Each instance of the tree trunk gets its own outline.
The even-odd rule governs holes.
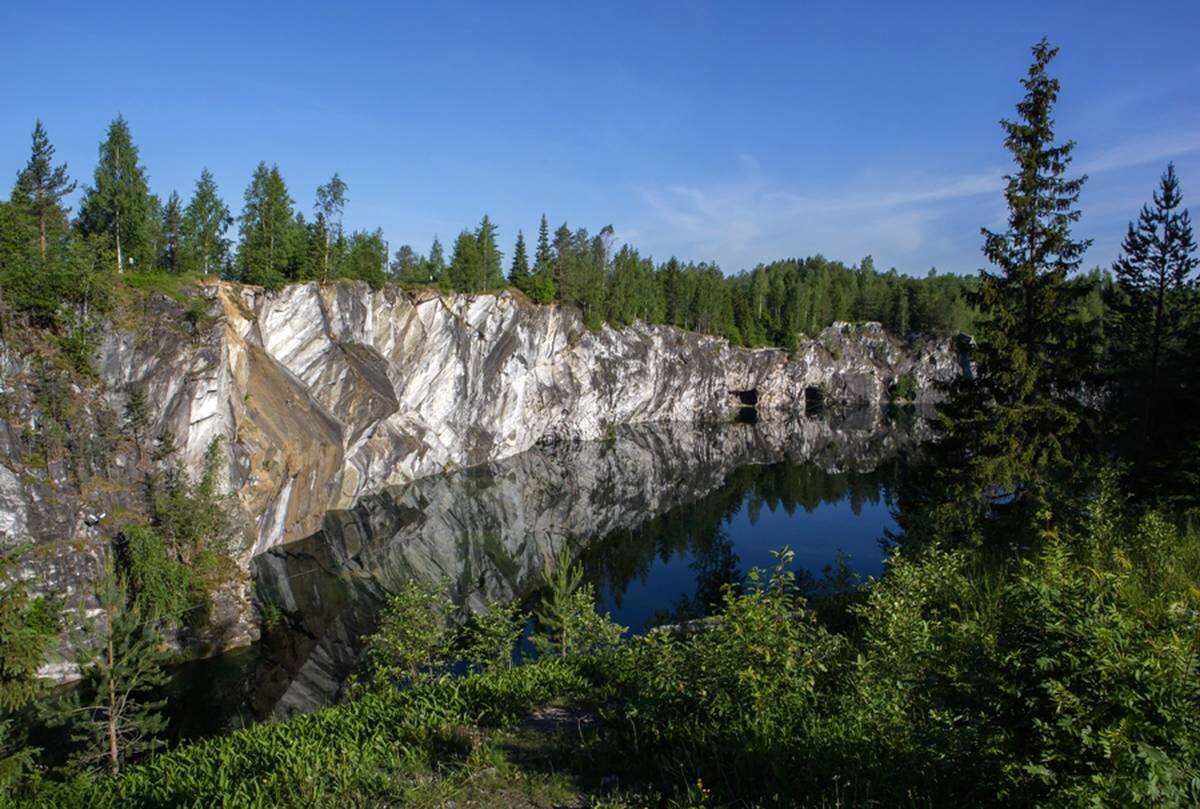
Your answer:
[[[119,774],[119,758],[118,753],[116,703],[115,684],[113,677],[114,659],[114,653],[112,637],[113,630],[111,624],[113,617],[110,612],[109,621],[107,650],[109,673],[107,687],[108,710],[107,719],[108,751],[110,770],[113,775]]]

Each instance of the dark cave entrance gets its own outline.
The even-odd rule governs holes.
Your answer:
[[[824,406],[824,394],[821,387],[811,386],[805,388],[804,395],[804,405],[805,413],[813,413],[821,411]]]
[[[744,390],[730,390],[730,395],[735,401],[737,408],[734,417],[735,423],[756,424],[758,420],[757,406],[758,402],[758,393],[756,388]]]

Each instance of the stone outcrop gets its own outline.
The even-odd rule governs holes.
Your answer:
[[[752,404],[763,421],[795,417],[816,401],[880,405],[900,378],[909,378],[920,402],[935,397],[933,382],[961,373],[961,357],[953,341],[897,342],[876,325],[836,325],[792,350],[738,348],[721,339],[648,324],[589,332],[572,308],[532,305],[516,294],[444,295],[343,283],[292,285],[276,292],[222,283],[207,284],[190,307],[159,295],[148,298],[138,324],[114,322],[103,337],[95,395],[76,385],[85,431],[120,419],[132,384],[144,387],[152,410],[147,435],[173,433],[184,465],[197,469],[211,440],[224,439],[228,457],[227,481],[244,527],[243,559],[318,531],[328,510],[348,507],[362,496],[424,476],[513,456],[539,443],[599,438],[625,423],[726,421],[741,405]],[[0,435],[0,549],[32,541],[26,576],[62,596],[79,595],[103,543],[119,530],[138,489],[133,449],[113,443],[95,483],[73,484],[66,460],[31,468],[22,438],[37,426],[36,355],[23,347],[0,345],[0,394],[7,405]],[[229,593],[222,620],[235,627],[248,603],[244,590]]]

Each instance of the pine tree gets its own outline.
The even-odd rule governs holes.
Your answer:
[[[74,191],[77,184],[69,179],[66,164],[53,166],[54,149],[40,120],[37,120],[32,136],[32,148],[29,160],[24,168],[19,172],[12,197],[14,202],[22,205],[28,210],[37,229],[37,238],[40,255],[46,260],[50,242],[61,238],[66,233],[69,210],[62,202],[63,198]]]
[[[245,193],[243,210],[240,220],[241,241],[237,252],[240,275],[242,282],[274,288],[282,285],[292,270],[297,246],[296,239],[302,232],[293,214],[291,198],[277,166],[268,167],[263,161],[258,166]]]
[[[181,200],[177,192],[172,191],[163,210],[161,227],[163,240],[160,262],[160,266],[167,272],[178,272],[180,268],[179,256],[182,239],[182,220],[183,216]]]
[[[539,226],[535,257],[535,261],[532,274],[527,292],[533,301],[543,304],[550,304],[555,300],[557,291],[554,282],[554,267],[553,256],[550,245],[548,224],[546,216],[542,214]]]
[[[228,263],[230,242],[224,235],[233,222],[229,209],[221,199],[213,175],[205,168],[196,184],[192,197],[183,215],[180,237],[180,269],[185,272],[197,272],[203,275],[221,272]]]
[[[1066,283],[1068,274],[1077,269],[1089,242],[1073,239],[1070,230],[1080,215],[1075,206],[1085,178],[1066,179],[1074,142],[1056,144],[1051,114],[1060,86],[1046,71],[1058,51],[1043,40],[1033,47],[1033,61],[1023,85],[1027,93],[1017,106],[1018,121],[1001,121],[1017,171],[1007,176],[1008,230],[997,234],[983,228],[985,256],[999,272],[982,271],[975,300],[986,318],[978,333],[974,376],[961,379],[946,410],[953,440],[968,468],[956,471],[955,486],[964,487],[987,510],[999,498],[1011,503],[1026,502],[1037,511],[1052,471],[1063,468],[1063,449],[1081,423],[1080,405],[1075,395],[1087,365],[1084,335],[1071,317],[1074,292]]]
[[[514,286],[524,292],[528,293],[530,285],[530,273],[525,243],[522,233],[519,229],[508,280]]]
[[[86,189],[80,208],[79,226],[85,235],[103,234],[113,251],[117,272],[122,272],[128,265],[142,270],[151,267],[155,259],[154,238],[157,227],[155,205],[149,190],[145,169],[138,162],[138,151],[133,142],[127,122],[119,115],[110,125],[106,139],[100,146],[100,161],[95,171],[94,184]]]
[[[109,558],[97,583],[95,594],[102,620],[79,644],[79,665],[83,680],[81,686],[58,705],[56,722],[70,725],[73,740],[79,746],[74,762],[81,767],[103,769],[114,775],[133,760],[163,745],[158,736],[167,724],[161,713],[166,700],[152,700],[149,695],[168,681],[163,668],[166,658],[156,616],[130,597],[126,583]]]

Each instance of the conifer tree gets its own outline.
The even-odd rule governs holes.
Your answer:
[[[456,239],[452,254],[448,275],[453,289],[460,292],[476,292],[482,288],[484,276],[484,265],[480,250],[480,240],[476,234],[463,230]]]
[[[1189,331],[1196,326],[1195,269],[1200,265],[1190,221],[1173,164],[1169,164],[1152,199],[1154,204],[1143,206],[1136,224],[1130,222],[1120,256],[1114,266],[1115,284],[1108,294],[1111,328],[1110,345],[1120,411],[1118,422],[1129,443],[1134,462],[1132,473],[1134,485],[1168,494],[1185,493],[1185,499],[1194,500],[1194,483],[1185,482],[1196,462],[1196,443],[1200,436],[1193,417],[1198,402],[1195,345],[1188,345]]]
[[[241,241],[238,252],[238,261],[241,280],[247,283],[258,284],[271,288],[282,285],[291,271],[296,247],[295,241],[300,232],[292,208],[293,203],[277,166],[268,167],[263,161],[258,166],[245,193],[243,211],[240,218]]]
[[[38,676],[39,669],[45,663],[58,629],[58,619],[53,605],[30,594],[28,582],[13,573],[17,560],[17,553],[11,550],[0,556],[0,794],[4,794],[32,764],[34,751],[26,745],[26,740],[15,714],[33,703],[44,691],[44,683]]]
[[[79,746],[74,758],[77,766],[106,770],[115,776],[130,761],[163,745],[159,735],[165,728],[166,722],[160,711],[166,700],[153,700],[150,694],[169,680],[163,669],[166,659],[158,626],[159,619],[138,600],[131,599],[124,577],[116,570],[110,557],[95,588],[101,621],[79,644],[79,664],[83,679],[81,687],[70,694],[58,706],[56,721],[71,727],[73,741]]]
[[[157,227],[155,203],[149,191],[145,168],[138,163],[138,152],[125,119],[119,115],[110,125],[106,139],[100,146],[100,160],[95,172],[93,185],[86,189],[80,208],[79,226],[85,235],[103,234],[113,251],[117,273],[130,266],[142,269],[151,267],[155,258],[154,240]]]
[[[405,283],[419,282],[425,280],[418,277],[422,260],[416,253],[412,246],[408,244],[403,244],[395,252],[393,260],[390,265],[390,271],[393,277]]]
[[[471,291],[482,291],[503,285],[502,254],[497,248],[496,227],[485,214],[475,234],[478,244],[478,249],[481,266],[481,274]]]
[[[552,277],[556,293],[556,299],[569,302],[571,293],[570,284],[574,261],[574,254],[572,234],[565,221],[554,233],[552,267]]]
[[[28,211],[36,227],[39,252],[42,258],[46,259],[50,242],[59,239],[66,232],[69,209],[63,205],[63,198],[76,189],[76,183],[69,179],[66,164],[52,165],[55,151],[40,120],[37,120],[32,136],[32,148],[29,160],[24,168],[19,172],[13,194],[13,201],[24,206]]]
[[[1056,143],[1051,114],[1060,86],[1046,71],[1058,51],[1043,40],[1033,47],[1033,61],[1022,83],[1027,93],[1017,106],[1018,119],[1001,121],[1017,171],[1007,176],[1005,194],[1009,211],[1008,229],[998,234],[983,228],[985,256],[997,271],[982,270],[975,300],[986,318],[978,332],[974,376],[962,378],[946,411],[953,438],[967,467],[956,472],[955,485],[965,486],[986,510],[998,498],[1010,502],[1025,502],[1037,511],[1051,471],[1062,466],[1064,448],[1080,425],[1081,409],[1075,394],[1087,365],[1085,336],[1070,315],[1076,293],[1066,284],[1068,274],[1077,269],[1089,242],[1072,238],[1071,225],[1078,220],[1077,199],[1086,177],[1067,179],[1074,142]]]
[[[179,256],[182,239],[182,220],[183,216],[181,200],[177,192],[172,191],[163,210],[161,231],[163,237],[160,265],[166,272],[177,272],[180,268]]]
[[[1131,384],[1152,399],[1159,392],[1161,366],[1169,363],[1182,348],[1194,271],[1200,263],[1187,209],[1183,207],[1180,187],[1173,162],[1161,178],[1159,188],[1153,194],[1153,206],[1144,205],[1136,225],[1131,222],[1122,245],[1122,254],[1114,265],[1116,288],[1111,300],[1114,337],[1125,363],[1133,366]]]
[[[205,275],[221,272],[228,263],[230,242],[225,235],[233,221],[228,207],[221,199],[213,176],[208,169],[204,169],[196,184],[193,195],[184,212],[181,225],[180,244],[180,269],[186,272],[196,272]]]
[[[443,247],[438,237],[436,235],[432,242],[428,258],[424,263],[425,273],[428,281],[443,286],[449,282]]]
[[[530,284],[530,273],[525,243],[522,233],[519,229],[508,281],[522,291],[528,293]]]

